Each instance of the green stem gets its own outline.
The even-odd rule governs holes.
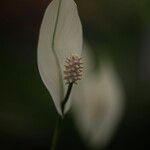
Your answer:
[[[59,139],[60,131],[61,133],[62,121],[63,121],[60,115],[58,115],[58,116],[55,129],[52,141],[51,150],[56,150],[58,141]]]
[[[70,83],[68,87],[68,89],[65,97],[63,101],[62,102],[61,107],[63,117],[64,115],[64,109],[67,102],[71,93],[72,87],[73,87],[73,83]]]
[[[65,97],[61,105],[62,112],[62,116],[58,115],[58,117],[54,133],[52,141],[51,150],[56,150],[58,141],[59,140],[59,136],[61,131],[62,125],[64,114],[64,109],[67,102],[71,93],[72,87],[73,87],[73,83],[70,83],[68,87],[68,89]]]

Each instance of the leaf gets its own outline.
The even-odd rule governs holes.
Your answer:
[[[64,60],[72,54],[76,53],[80,55],[81,54],[82,46],[82,29],[76,5],[74,1],[72,0],[53,0],[47,8],[43,18],[43,20],[41,25],[38,46],[38,66],[41,77],[45,85],[50,93],[52,97],[58,112],[60,115],[62,114],[61,109],[61,101],[63,100],[64,96],[64,87],[63,75],[64,65]]]

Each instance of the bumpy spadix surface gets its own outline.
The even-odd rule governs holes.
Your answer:
[[[40,30],[39,40],[38,47],[38,66],[40,74],[42,79],[53,99],[56,107],[59,114],[62,114],[61,109],[61,101],[63,100],[66,90],[65,84],[63,79],[64,75],[63,72],[66,58],[70,57],[72,54],[76,54],[79,56],[81,55],[82,45],[82,29],[80,20],[75,2],[72,0],[53,0],[49,5],[47,8],[43,18],[42,24]]]
[[[69,58],[67,58],[64,72],[65,75],[64,78],[66,80],[66,84],[70,84],[73,83],[77,84],[77,81],[80,80],[81,80],[83,65],[82,67],[83,63],[81,61],[82,58],[81,58],[76,55],[73,55]]]

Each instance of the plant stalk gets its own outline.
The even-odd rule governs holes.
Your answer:
[[[69,96],[70,96],[73,85],[73,83],[70,83],[68,87],[68,89],[65,97],[63,101],[62,100],[61,108],[63,117],[64,116],[64,112],[65,106],[68,100],[69,100]]]
[[[57,145],[59,138],[62,126],[62,124],[64,116],[64,112],[65,106],[68,100],[71,93],[72,87],[73,87],[73,83],[71,83],[68,85],[68,89],[65,97],[61,104],[62,116],[58,115],[58,116],[55,129],[52,141],[51,150],[56,150],[57,149]]]
[[[52,140],[51,150],[56,150],[58,141],[59,139],[60,134],[62,126],[62,122],[63,120],[61,116],[59,114],[58,116],[55,129],[54,132],[54,134]]]

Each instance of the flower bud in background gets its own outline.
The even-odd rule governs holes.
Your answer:
[[[86,56],[86,60],[85,64],[88,64],[85,68],[86,72],[80,84],[79,88],[77,88],[74,91],[73,110],[73,114],[75,123],[76,123],[79,130],[86,143],[87,145],[87,143],[92,147],[103,147],[107,145],[110,141],[116,130],[119,124],[123,114],[124,106],[124,91],[120,80],[111,61],[107,60],[101,60],[100,65],[98,72],[92,72],[92,66],[91,62],[90,57],[86,51],[85,50]]]
[[[53,0],[48,6],[44,15],[40,31],[38,46],[38,66],[41,77],[46,87],[51,95],[57,110],[60,115],[62,115],[61,104],[67,91],[68,86],[64,83],[67,81],[63,78],[67,75],[65,73],[64,75],[65,65],[65,61],[69,58],[75,55],[79,57],[80,58],[81,57],[82,45],[82,28],[76,4],[73,0]],[[65,113],[69,108],[70,101],[65,106],[65,111],[64,109]]]

